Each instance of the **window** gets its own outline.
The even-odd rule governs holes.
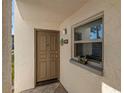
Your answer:
[[[103,24],[103,18],[101,14],[100,16],[93,18],[91,18],[91,20],[87,22],[87,19],[86,22],[81,23],[77,24],[72,27],[72,59],[76,60],[76,62],[77,62],[84,65],[89,66],[96,69],[96,68],[100,68],[98,69],[102,70],[103,64],[102,66],[103,62],[103,31],[104,33]]]

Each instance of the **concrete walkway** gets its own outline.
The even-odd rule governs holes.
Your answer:
[[[58,82],[56,83],[54,83],[46,85],[36,87],[36,88],[23,91],[20,93],[67,93],[63,87],[60,86],[62,85]]]

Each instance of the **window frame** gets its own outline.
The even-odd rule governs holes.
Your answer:
[[[98,40],[92,41],[94,40],[89,41],[91,40],[85,41],[84,45],[85,43],[94,42],[102,42],[102,59],[101,64],[96,63],[98,64],[94,63],[96,62],[90,62],[88,63],[93,63],[91,64],[102,69],[103,72],[104,55],[104,12],[101,12],[99,13],[84,20],[76,24],[72,25],[71,30],[71,59],[77,60],[78,62],[78,57],[77,59],[74,55],[74,47],[75,43],[83,42],[83,40],[81,41],[75,41],[74,38],[74,32],[75,30],[74,29],[78,27],[86,24],[101,18],[102,19],[103,29],[102,37],[102,41],[96,41]],[[82,65],[84,65],[83,63]]]

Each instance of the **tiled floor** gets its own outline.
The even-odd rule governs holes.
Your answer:
[[[39,86],[33,89],[26,90],[20,93],[67,93],[64,88],[63,88],[59,82],[55,83],[54,83],[42,86]]]

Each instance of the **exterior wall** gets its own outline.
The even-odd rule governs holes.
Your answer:
[[[27,21],[23,20],[23,19],[19,11],[18,6],[18,1],[16,1],[15,6],[15,42],[14,40],[15,44],[15,72],[14,89],[15,89],[14,92],[17,93],[21,92],[22,91],[27,89],[34,88],[35,83],[34,79],[35,81],[34,66],[34,28],[49,29],[58,30],[56,29],[57,27],[51,24],[38,23],[33,24],[33,21],[32,24]]]
[[[1,75],[2,79],[2,93],[12,93],[12,85],[11,81],[12,83],[11,76],[11,0],[2,0],[2,52],[1,50],[2,54],[2,77]]]
[[[29,88],[33,88],[34,86],[34,57],[33,53],[34,55],[33,40],[33,28],[28,25],[21,17],[17,7],[15,3],[15,78],[14,83],[15,93],[19,93],[20,91],[25,90]]]
[[[61,38],[67,39],[69,40],[69,44],[66,44],[60,48],[60,80],[69,93],[110,93],[110,89],[111,91],[111,93],[116,93],[116,92],[121,90],[121,46],[121,24],[120,5],[120,0],[89,0],[81,9],[64,21],[60,26],[61,31],[65,28],[67,28],[67,35],[63,35],[61,32]],[[69,60],[71,57],[71,26],[96,14],[102,11],[103,11],[104,11],[104,76],[99,76],[93,73],[86,70],[75,65],[70,63]]]

